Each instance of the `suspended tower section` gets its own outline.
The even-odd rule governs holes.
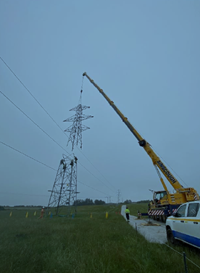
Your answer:
[[[80,94],[79,104],[75,107],[69,110],[70,111],[75,111],[75,114],[69,118],[66,119],[62,122],[72,122],[72,125],[65,130],[64,131],[70,133],[67,144],[68,145],[70,141],[72,144],[72,150],[74,149],[74,145],[78,146],[79,144],[81,149],[82,149],[82,132],[90,128],[82,124],[82,121],[91,118],[93,118],[93,116],[83,114],[83,110],[90,108],[89,106],[83,106],[82,103],[83,82],[83,80],[82,79],[82,85],[81,89]]]

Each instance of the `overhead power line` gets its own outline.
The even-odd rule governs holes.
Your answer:
[[[77,146],[78,149],[83,155],[90,163],[101,175],[103,177],[115,190],[116,191],[115,187],[111,184],[113,183],[111,183],[107,180],[103,174],[101,174],[101,173],[94,165],[82,152]],[[98,177],[97,179],[99,180]],[[80,165],[80,162],[79,163]],[[84,167],[84,166],[83,165],[83,167]],[[100,181],[101,181],[101,180],[100,179]]]
[[[58,127],[62,130],[62,129],[57,123],[45,109],[40,103],[34,96],[30,91],[25,85],[14,72],[2,58],[1,56],[0,58],[2,61],[11,72],[17,79],[28,92],[33,98],[40,106],[52,120]]]
[[[107,194],[103,192],[92,187],[83,183],[84,182],[80,182],[78,179],[78,182],[94,190],[104,194],[106,195]]]
[[[36,162],[37,162],[55,171],[58,171],[54,168],[53,168],[46,164],[26,154],[20,151],[5,143],[1,141],[0,142],[0,143],[9,148],[29,158],[35,161]],[[103,192],[88,185],[82,182],[78,181],[80,183],[96,191],[100,192],[104,194],[107,194]]]
[[[12,104],[24,115],[36,126],[45,134],[52,140],[62,149],[69,154],[67,150],[66,150],[55,140],[45,131],[35,122],[22,110],[10,99],[0,90],[0,93]]]
[[[164,161],[166,165],[175,173],[186,186],[189,187],[186,183],[174,170],[162,157],[158,154],[158,152],[155,153],[163,160],[163,163]],[[155,152],[155,149],[154,150]]]
[[[35,122],[20,108],[10,99],[0,90],[0,93],[13,105],[24,115],[36,126],[45,134],[53,141],[62,149],[70,155],[66,149],[65,149],[55,140],[45,131]],[[112,189],[107,185],[99,179],[87,169],[84,165],[79,162],[79,164],[83,167],[91,174],[102,183],[111,190],[113,191],[113,189]]]
[[[20,151],[5,143],[1,141],[0,142],[0,143],[4,145],[5,146],[6,146],[15,151],[33,160],[51,169],[55,171],[57,170],[40,161],[24,153]]]
[[[84,165],[79,162],[78,162],[81,166],[87,170],[90,174],[102,183],[111,190],[113,191],[114,190],[110,188],[107,184],[102,181],[96,176],[86,168],[85,167]]]
[[[59,125],[48,112],[35,97],[31,92],[20,79],[11,68],[3,59],[1,56],[0,58],[2,61],[11,72],[22,85],[32,97],[39,105],[45,112],[50,118],[64,134],[67,138],[69,138],[68,136]],[[84,154],[79,148],[78,149],[88,161],[102,176],[116,191],[115,187],[110,183],[111,182],[107,180],[103,174],[101,174],[101,173],[94,165]],[[98,180],[102,182],[102,181],[98,179]],[[67,153],[69,154],[68,151]],[[106,183],[105,185],[107,186]],[[80,165],[80,162],[79,163]]]
[[[49,197],[49,195],[41,194],[36,194],[22,193],[5,192],[0,192],[0,194],[1,194],[5,195],[3,194],[10,195],[19,195],[32,196],[36,196]],[[83,198],[87,199],[85,198],[99,199],[101,198],[102,199],[107,197],[95,197],[91,196],[93,197],[87,197],[89,196],[86,197],[82,196],[78,199],[83,199]]]
[[[19,193],[5,192],[0,192],[0,194],[5,194],[10,195],[10,194],[14,195],[18,195],[33,196],[38,196],[49,197],[49,195],[34,194],[23,193]]]

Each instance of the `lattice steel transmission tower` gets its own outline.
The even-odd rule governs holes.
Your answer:
[[[74,145],[78,146],[80,143],[80,147],[82,150],[82,132],[90,128],[84,125],[82,125],[82,121],[91,118],[93,118],[93,116],[83,114],[83,110],[90,108],[89,106],[83,106],[82,103],[82,94],[83,90],[81,88],[81,91],[79,103],[77,106],[69,110],[70,111],[75,111],[75,115],[71,116],[73,117],[68,118],[62,122],[73,122],[73,124],[65,130],[63,131],[71,133],[70,134],[67,144],[67,146],[70,141],[72,144],[72,150],[74,149]]]
[[[63,159],[61,159],[59,165],[56,176],[53,186],[52,190],[50,190],[51,193],[48,204],[48,208],[55,208],[55,214],[58,215],[61,211],[61,209],[66,212],[63,213],[69,216],[73,209],[73,212],[76,212],[76,207],[73,205],[76,204],[77,196],[77,160],[79,160],[75,157],[72,159],[64,155],[63,154]]]

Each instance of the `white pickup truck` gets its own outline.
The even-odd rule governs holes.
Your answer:
[[[176,240],[179,240],[198,248],[200,248],[200,201],[194,201],[192,202],[188,202],[183,204],[178,208],[176,213],[172,215],[174,216],[169,216],[166,221],[166,229],[168,241],[174,244]]]

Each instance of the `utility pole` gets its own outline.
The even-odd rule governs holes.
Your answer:
[[[117,201],[118,205],[120,202],[120,193],[121,195],[119,188],[118,190],[118,196]]]

